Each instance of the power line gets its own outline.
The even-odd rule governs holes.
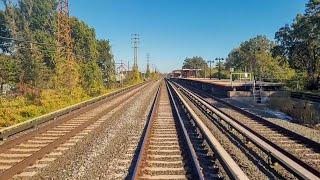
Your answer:
[[[59,47],[57,46],[61,47],[65,47],[60,45],[55,44],[45,43],[37,42],[26,40],[22,40],[6,37],[0,36],[0,39],[10,40],[18,42],[22,42],[34,44],[39,45],[50,46]]]

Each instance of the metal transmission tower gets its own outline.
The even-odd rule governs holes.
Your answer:
[[[150,69],[150,55],[148,52],[147,57],[147,65],[146,74],[146,78],[149,78],[150,76],[150,72],[151,74]]]
[[[59,0],[58,3],[58,9],[57,36],[57,57],[59,61],[64,60],[68,62],[72,61],[73,60],[72,51],[71,29],[69,21],[69,7],[68,0]]]
[[[79,79],[78,78],[78,74],[76,66],[73,55],[72,46],[71,28],[69,20],[69,7],[68,0],[59,0],[57,9],[58,13],[57,24],[57,31],[56,38],[57,44],[56,69],[58,82],[58,86],[62,86],[67,87],[70,89],[75,86],[76,86]]]
[[[147,57],[147,72],[150,72],[150,54],[148,52]]]
[[[131,39],[134,51],[134,59],[133,57],[134,62],[133,66],[133,70],[138,70],[138,45],[140,41],[140,37],[139,34],[132,34],[131,37]]]

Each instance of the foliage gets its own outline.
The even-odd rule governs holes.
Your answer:
[[[10,30],[7,27],[6,22],[5,24],[6,20],[5,13],[2,11],[0,11],[0,36],[2,37],[6,37],[11,38]],[[0,41],[0,48],[3,53],[9,53],[11,52],[10,48],[11,42],[12,44],[11,40],[7,39],[5,39],[1,38]]]
[[[74,53],[76,57],[77,62],[81,62],[96,61],[97,63],[98,57],[97,41],[96,38],[95,31],[94,29],[89,27],[88,25],[74,17],[72,17],[70,21],[71,23],[72,33],[71,33],[74,45]]]
[[[309,90],[315,89],[319,89],[320,79],[320,0],[310,0],[306,6],[306,10],[304,14],[298,14],[294,22],[290,26],[286,25],[279,30],[275,35],[278,45],[274,49],[273,53],[287,59],[291,67],[295,69],[300,72],[305,72],[308,74],[307,78],[308,82],[306,86]]]
[[[83,63],[81,67],[81,71],[82,76],[81,83],[84,90],[90,95],[97,95],[101,93],[103,88],[103,86],[102,73],[97,64],[98,63],[93,62],[89,62],[87,63]]]
[[[157,72],[151,72],[150,74],[150,78],[153,80],[159,80],[161,78],[161,74]]]
[[[126,78],[124,82],[128,84],[135,84],[141,82],[142,80],[140,73],[136,68],[133,68],[133,70],[129,72],[129,73]]]
[[[181,68],[186,69],[201,69],[200,73],[200,77],[204,77],[204,75],[207,68],[208,70],[208,66],[207,62],[201,57],[199,56],[195,56],[191,58],[188,58],[188,57],[184,60],[183,67]]]
[[[16,60],[9,56],[4,55],[0,55],[0,93],[2,92],[2,88],[4,84],[13,85],[15,85],[16,82],[18,82],[18,65],[16,61]]]
[[[41,50],[50,50],[50,48],[44,48],[30,42],[38,42],[45,43],[54,41],[53,31],[49,28],[44,28],[44,24],[50,26],[54,23],[49,20],[54,11],[55,3],[51,0],[21,0],[14,6],[5,2],[6,7],[4,13],[7,28],[10,33],[9,37],[13,37],[15,39],[22,39],[27,41],[16,41],[11,48],[11,53],[14,54],[19,64],[20,70],[20,77],[19,82],[22,84],[30,85],[37,88],[41,88],[46,87],[50,74],[50,66],[52,66],[52,54],[50,55]]]
[[[205,60],[201,57],[196,56],[191,58],[186,58],[184,61],[183,65],[183,69],[203,69],[204,67],[207,68],[208,66]]]
[[[98,56],[98,62],[97,62],[102,72],[103,78],[107,85],[109,85],[114,82],[115,82],[115,64],[113,59],[113,55],[111,53],[111,46],[109,41],[105,40],[98,40],[97,45],[99,55]]]
[[[295,101],[288,97],[271,97],[269,103],[269,107],[277,109],[293,117],[294,122],[296,122],[300,124],[307,125],[314,127],[314,125],[320,124],[320,116],[318,116],[320,109],[314,104],[309,103],[301,101]]]
[[[7,0],[2,0],[4,9],[0,11],[0,36],[5,37],[0,39],[0,47],[1,51],[0,60],[0,79],[1,91],[4,84],[13,86],[13,89],[21,89],[20,93],[14,95],[14,97],[0,97],[0,126],[8,126],[73,104],[101,94],[109,91],[108,87],[112,87],[115,80],[115,65],[109,41],[97,39],[95,30],[82,21],[75,17],[69,19],[72,30],[71,35],[73,46],[73,53],[74,57],[70,60],[56,57],[57,5],[57,0],[24,0],[16,1],[12,4]],[[139,71],[133,71],[127,83],[131,85],[142,81]]]
[[[24,96],[19,96],[12,99],[8,98],[0,98],[0,127],[4,127],[12,125],[17,123],[22,122],[28,119],[42,115],[65,107],[85,100],[90,97],[80,88],[78,88],[71,91],[58,91],[50,89],[44,90],[41,92],[40,96],[37,101],[31,101],[28,97]]]
[[[235,70],[246,71],[252,72],[256,77],[260,77],[264,79],[271,80],[275,80],[290,79],[294,75],[294,71],[289,67],[288,63],[285,62],[282,57],[277,56],[273,56],[272,51],[275,43],[271,41],[264,36],[258,36],[249,40],[244,42],[237,48],[230,52],[226,61],[226,65],[227,69],[231,68],[235,68]]]

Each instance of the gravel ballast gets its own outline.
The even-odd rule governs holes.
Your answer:
[[[129,98],[129,102],[121,105],[103,117],[106,121],[80,142],[79,142],[65,154],[44,169],[34,178],[37,179],[73,179],[124,179],[128,172],[143,130],[147,117],[149,111],[159,83],[153,83],[137,94]]]

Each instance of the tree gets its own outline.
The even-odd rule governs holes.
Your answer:
[[[304,14],[299,14],[296,18],[292,25],[286,25],[278,30],[275,36],[278,44],[274,49],[273,55],[281,56],[287,59],[291,67],[295,69],[299,72],[307,72],[308,78],[307,88],[311,90],[314,89],[319,89],[320,77],[320,0],[310,0],[306,6],[306,10]]]
[[[10,40],[11,36],[9,29],[7,28],[6,21],[5,13],[4,11],[0,11],[0,36],[8,38],[8,39],[1,38],[0,41],[0,48],[3,54],[4,53],[10,53],[11,51],[10,46],[11,48],[12,42],[12,40]]]
[[[191,58],[186,58],[184,61],[183,65],[183,69],[203,69],[203,67],[208,67],[208,66],[205,60],[201,57],[196,56]]]
[[[11,43],[10,51],[16,58],[19,65],[21,74],[19,80],[21,85],[37,88],[47,87],[52,68],[53,68],[53,53],[48,53],[49,50],[55,49],[54,44],[50,47],[38,45],[37,43],[43,43],[54,42],[53,29],[48,28],[44,28],[44,25],[51,25],[55,22],[50,21],[50,18],[54,12],[55,2],[54,0],[22,0],[15,4],[10,4],[7,0],[3,0],[5,6],[4,17],[6,24],[7,31],[11,34],[5,37],[13,37],[15,39]]]
[[[111,51],[111,47],[109,41],[105,40],[99,40],[97,41],[98,55],[98,62],[97,62],[102,72],[103,77],[104,81],[108,84],[115,82],[115,65]]]
[[[257,36],[246,41],[240,44],[240,47],[233,50],[228,56],[227,61],[226,63],[228,67],[232,67],[236,69],[243,70],[247,69],[247,70],[256,74],[258,74],[259,73],[260,65],[262,65],[257,57],[258,54],[269,53],[270,53],[271,47],[273,46],[273,42],[272,42],[264,36],[260,35]]]
[[[76,57],[77,62],[82,63],[90,61],[96,61],[97,63],[98,55],[98,48],[97,50],[98,44],[96,38],[95,30],[94,29],[89,27],[86,23],[72,16],[71,20],[72,36],[74,47],[74,53]]]
[[[235,49],[230,52],[226,61],[227,68],[234,68],[239,71],[248,71],[253,73],[256,77],[260,77],[266,79],[287,79],[291,77],[294,73],[288,66],[285,62],[282,57],[274,57],[272,53],[273,48],[275,45],[275,43],[271,41],[264,36],[259,35],[244,42],[239,47]],[[288,75],[281,75],[286,74]]]
[[[15,85],[18,81],[18,74],[19,72],[18,65],[15,59],[14,60],[11,56],[1,55],[0,56],[0,94],[3,90],[3,86],[4,84],[11,85]]]
[[[188,58],[188,57],[184,60],[183,67],[181,68],[186,69],[201,69],[202,71],[200,72],[200,76],[204,77],[204,75],[207,68],[208,70],[208,66],[207,62],[201,57],[195,56],[191,58]]]
[[[73,87],[76,89],[82,88],[91,95],[99,94],[103,85],[104,80],[110,83],[114,81],[115,66],[109,41],[96,39],[95,29],[90,27],[84,22],[74,17],[69,18],[72,29],[71,36],[72,35],[74,60],[61,59],[56,57],[56,30],[57,14],[56,10],[57,6],[57,0],[26,0],[14,1],[13,5],[9,0],[2,0],[4,6],[4,10],[0,12],[0,35],[7,38],[0,38],[0,48],[3,56],[8,55],[1,63],[3,71],[1,75],[1,84],[13,81],[7,74],[15,74],[7,71],[12,71],[12,64],[14,62],[15,72],[19,72],[19,76],[15,79],[20,87],[25,87],[33,89],[39,89],[54,88],[64,91]]]
[[[94,96],[100,94],[102,90],[103,86],[102,81],[103,81],[101,72],[98,65],[95,62],[91,61],[92,62],[84,63],[81,66],[82,82],[82,86],[84,90],[86,90],[89,95]]]
[[[102,67],[103,63],[99,60],[103,60],[103,58],[110,58],[108,57],[102,57],[102,54],[99,58],[98,43],[94,29],[89,27],[88,25],[74,17],[71,20],[72,33],[72,37],[74,44],[74,52],[76,61],[79,65],[80,69],[80,78],[81,86],[91,95],[98,94],[101,90],[102,85],[103,87],[103,75],[102,70],[99,66],[100,62]],[[98,59],[101,57],[102,59]]]

